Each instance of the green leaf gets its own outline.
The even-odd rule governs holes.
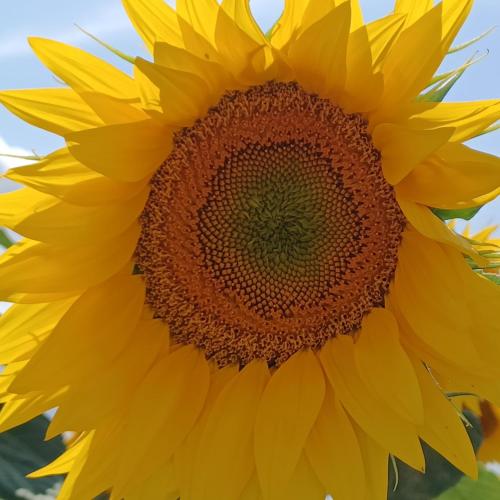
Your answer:
[[[76,28],[105,48],[123,60],[132,64],[135,64],[135,58],[115,48],[109,44],[100,39],[77,24],[75,24]]]
[[[44,158],[40,156],[35,153],[32,155],[17,155],[4,153],[0,153],[0,157],[5,157],[9,158],[20,159],[30,161],[39,161],[43,159]]]
[[[500,275],[491,273],[484,272],[480,272],[480,274],[484,277],[488,279],[497,285],[500,285]]]
[[[433,88],[427,93],[419,97],[419,101],[430,102],[442,102],[446,96],[450,91],[463,74],[463,70],[461,72],[455,75],[443,84],[440,84]]]
[[[10,500],[23,497],[16,495],[16,491],[23,490],[35,494],[43,494],[64,480],[60,475],[37,479],[27,479],[26,475],[48,464],[65,451],[65,447],[60,436],[48,441],[44,441],[44,436],[49,424],[47,417],[41,416],[29,422],[4,433],[0,434],[0,499]]]
[[[468,66],[466,65],[460,69],[453,71],[448,79],[441,83],[439,83],[433,87],[426,93],[418,96],[417,100],[424,102],[442,102],[446,96],[461,77],[464,73]]]
[[[487,52],[479,57],[475,58],[476,54],[469,59],[461,66],[450,71],[436,75],[431,79],[427,87],[429,87],[440,82],[447,80],[457,75],[457,74],[466,70],[473,65],[477,63],[486,57],[488,54]]]
[[[496,500],[500,499],[500,480],[496,475],[488,471],[482,466],[479,471],[479,479],[474,481],[467,477],[463,477],[456,486],[437,497],[436,500]]]
[[[478,36],[464,43],[451,48],[448,52],[448,54],[452,54],[458,52],[467,48],[488,36],[490,34],[496,29],[496,26],[493,26]]]
[[[488,55],[489,52],[480,57],[475,59],[477,53],[470,58],[461,66],[450,72],[435,76],[429,83],[429,86],[436,82],[439,82],[427,92],[417,97],[417,101],[428,102],[442,102],[446,96],[469,67],[478,62]]]
[[[482,207],[475,207],[460,209],[449,210],[443,209],[432,208],[432,212],[442,220],[444,221],[452,219],[458,219],[469,220],[477,214]]]
[[[5,248],[9,248],[13,243],[7,235],[1,228],[0,230],[0,246],[2,246]]]

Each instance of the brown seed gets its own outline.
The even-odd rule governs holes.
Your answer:
[[[361,115],[346,113],[330,101],[305,92],[297,83],[269,82],[246,90],[227,93],[201,120],[177,133],[172,153],[154,176],[149,199],[141,218],[142,232],[136,255],[147,285],[147,300],[157,317],[168,322],[174,342],[196,345],[221,366],[233,363],[244,365],[256,358],[266,359],[270,366],[278,366],[301,348],[320,349],[329,338],[357,331],[364,315],[375,307],[382,306],[396,267],[397,255],[405,220],[395,199],[393,188],[384,180],[379,153],[373,144]]]

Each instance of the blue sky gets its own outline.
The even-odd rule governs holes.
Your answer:
[[[52,75],[42,66],[31,52],[26,41],[27,36],[40,36],[67,42],[93,52],[128,70],[126,64],[101,48],[77,29],[75,23],[124,51],[134,55],[145,55],[143,45],[129,23],[119,0],[25,0],[5,1],[1,4],[0,53],[0,89],[40,87],[57,85]],[[456,67],[477,51],[481,54],[489,53],[487,57],[469,70],[448,96],[448,100],[469,100],[500,97],[500,28],[484,40],[463,52],[452,56],[445,62],[444,68]],[[41,155],[61,146],[62,142],[58,137],[41,131],[22,123],[0,107],[0,153],[15,147],[14,153],[33,150]],[[472,14],[456,43],[470,39],[494,25],[500,23],[500,0],[476,0]],[[252,0],[252,7],[257,20],[266,30],[275,21],[282,7],[282,0]],[[361,0],[367,21],[389,13],[393,4],[393,0]],[[482,210],[474,220],[475,227],[495,223],[500,224],[500,199]],[[500,131],[471,141],[474,148],[500,155]],[[15,162],[0,159],[0,166],[12,166]]]

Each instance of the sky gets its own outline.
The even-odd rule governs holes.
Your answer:
[[[75,23],[126,53],[147,57],[143,44],[129,22],[119,0],[0,0],[1,21],[0,32],[0,89],[50,87],[58,85],[51,73],[42,66],[30,49],[26,39],[29,35],[54,39],[75,45],[92,52],[129,71],[131,66],[104,49],[76,28]],[[448,96],[447,100],[470,100],[500,97],[500,28],[472,48],[449,57],[442,70],[457,67],[477,51],[478,55],[488,54],[481,62],[470,68]],[[15,118],[0,106],[0,153],[32,153],[45,154],[62,145],[61,138],[34,128]],[[472,14],[455,43],[467,41],[500,22],[500,0],[476,0]],[[283,5],[282,0],[251,0],[254,15],[264,30],[268,29],[278,17]],[[361,0],[366,20],[373,20],[392,11],[393,0]],[[494,203],[480,211],[473,221],[474,228],[500,222],[500,198]],[[500,155],[500,131],[470,141],[473,147],[496,155]],[[18,161],[0,158],[0,167],[16,166]],[[0,189],[4,190],[14,188],[12,184],[3,184]]]

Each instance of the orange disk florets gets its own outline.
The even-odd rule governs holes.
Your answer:
[[[231,363],[243,365],[256,358],[266,359],[270,365],[280,364],[301,348],[319,348],[331,337],[356,331],[365,313],[382,304],[396,267],[398,249],[405,222],[390,186],[382,175],[380,155],[373,145],[362,116],[344,112],[330,101],[305,92],[297,83],[270,82],[247,90],[228,93],[201,120],[177,133],[172,153],[153,178],[151,193],[142,217],[142,234],[137,252],[137,262],[146,279],[148,301],[157,316],[169,324],[174,342],[196,344],[221,366]]]

